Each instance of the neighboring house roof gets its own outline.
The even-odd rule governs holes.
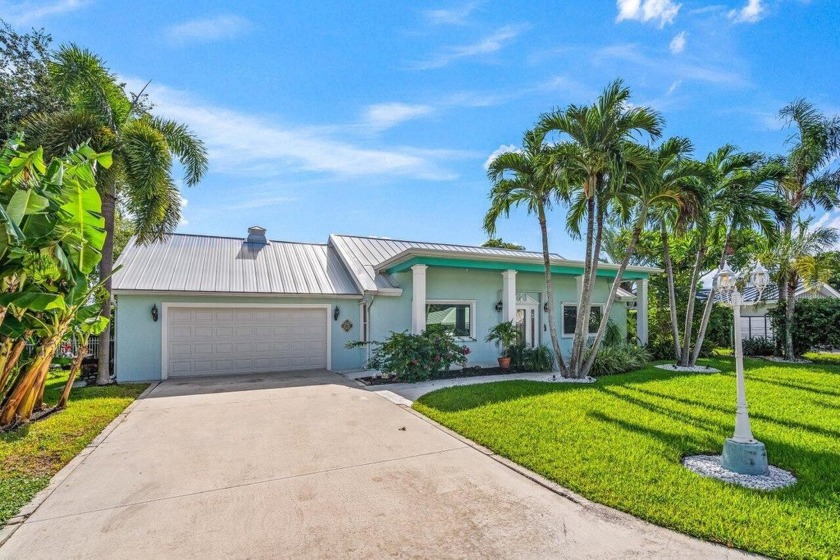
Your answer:
[[[825,283],[819,283],[815,286],[807,286],[800,281],[795,292],[795,299],[801,299],[840,298],[840,293],[829,285]],[[779,298],[778,285],[773,283],[765,288],[761,295],[761,301],[770,304],[777,303]],[[747,285],[742,291],[742,295],[745,301],[752,302],[756,301],[758,297],[758,291],[756,287],[752,285]],[[709,289],[703,289],[698,291],[698,297],[705,301],[710,291]],[[720,294],[715,294],[715,302],[720,303],[725,302]]]
[[[123,267],[114,275],[112,287],[115,292],[133,291],[154,292],[172,291],[183,292],[249,294],[349,295],[362,295],[334,249],[327,245],[271,241],[265,244],[246,242],[244,238],[238,238],[172,234],[160,242],[141,246],[132,239],[116,263]]]

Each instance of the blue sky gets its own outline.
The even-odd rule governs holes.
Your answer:
[[[590,102],[609,81],[621,76],[633,90],[633,103],[658,108],[667,120],[666,135],[690,136],[700,157],[726,142],[748,150],[780,152],[789,133],[775,116],[781,106],[798,97],[806,97],[830,115],[840,113],[840,34],[840,3],[835,0],[723,0],[719,2],[660,0],[491,2],[455,0],[436,2],[283,2],[264,0],[233,2],[187,0],[137,3],[112,0],[51,0],[12,2],[0,0],[0,14],[18,28],[45,27],[59,44],[72,41],[96,51],[136,91],[147,81],[156,113],[188,123],[207,143],[211,157],[211,171],[201,185],[186,190],[182,232],[242,236],[249,224],[263,225],[274,239],[324,241],[330,232],[473,244],[486,238],[481,228],[489,188],[484,165],[491,153],[516,144],[541,113],[572,102]],[[535,220],[520,211],[498,225],[501,237],[539,250],[539,235]],[[568,257],[581,257],[582,247],[563,232],[563,208],[550,217],[552,249]],[[820,223],[840,226],[840,212],[824,216]]]

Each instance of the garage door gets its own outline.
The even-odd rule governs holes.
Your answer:
[[[323,309],[297,308],[190,308],[172,307],[167,309],[167,377],[278,372],[307,369],[323,369],[327,367],[327,312]]]

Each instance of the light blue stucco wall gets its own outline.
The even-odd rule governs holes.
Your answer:
[[[363,349],[345,349],[345,343],[360,339],[359,299],[303,298],[280,297],[276,298],[256,297],[131,295],[123,294],[116,297],[116,346],[115,369],[118,381],[125,382],[157,380],[161,379],[161,332],[163,321],[162,313],[158,322],[152,320],[151,309],[154,304],[162,311],[164,302],[195,303],[276,304],[310,304],[329,305],[331,310],[337,305],[340,310],[339,320],[335,321],[330,311],[328,319],[331,331],[331,366],[334,371],[358,369],[363,366],[364,354]],[[340,326],[347,318],[354,326],[346,333]]]
[[[475,340],[461,342],[471,349],[469,365],[495,365],[499,350],[495,343],[485,343],[484,339],[490,329],[501,321],[501,313],[494,309],[500,299],[502,287],[502,276],[500,272],[474,269],[440,268],[429,266],[426,271],[426,300],[474,300],[476,307]],[[384,340],[393,331],[399,332],[411,329],[412,275],[411,271],[393,274],[403,291],[400,297],[377,296],[371,308],[371,340]],[[541,309],[546,299],[544,279],[543,274],[520,272],[516,276],[516,293],[526,293],[539,301],[540,343],[551,346],[547,314]],[[565,275],[553,275],[554,304],[560,333],[562,303],[578,304],[577,277]],[[605,303],[612,280],[607,278],[597,278],[591,303],[596,304]],[[627,310],[625,304],[616,302],[612,307],[611,317],[626,335]],[[572,337],[561,337],[561,349],[567,355],[571,352]]]
[[[364,349],[345,349],[345,343],[360,339],[359,299],[264,297],[127,295],[117,295],[116,320],[116,350],[115,367],[118,380],[122,382],[157,380],[161,379],[161,320],[153,322],[150,311],[154,304],[162,311],[164,302],[195,303],[279,304],[326,304],[340,309],[339,321],[334,321],[331,313],[328,320],[331,331],[331,368],[336,371],[356,370],[364,367],[365,353]],[[498,349],[495,344],[483,342],[487,332],[501,320],[501,314],[495,310],[502,288],[502,275],[497,271],[435,267],[427,268],[427,300],[474,300],[476,308],[475,325],[475,340],[463,341],[470,349],[469,365],[491,365],[496,363]],[[411,330],[412,272],[404,272],[393,275],[403,290],[402,296],[375,296],[370,308],[370,340],[385,340],[391,332]],[[539,301],[539,343],[550,345],[547,315],[541,308],[546,299],[542,274],[521,272],[516,275],[516,293],[526,293]],[[553,275],[555,308],[560,333],[562,303],[577,304],[577,282],[575,276]],[[611,279],[597,278],[592,304],[604,303],[611,284]],[[611,313],[612,319],[626,332],[627,310],[623,303],[615,303]],[[570,351],[572,338],[561,336],[561,347],[566,356]],[[340,326],[346,318],[354,324],[347,333]]]

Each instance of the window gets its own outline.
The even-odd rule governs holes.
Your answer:
[[[426,325],[443,325],[452,331],[454,336],[474,338],[474,302],[468,301],[434,301],[427,303],[426,311]]]
[[[571,304],[564,304],[562,316],[562,334],[565,336],[573,336],[575,332],[575,328],[577,319],[577,305]],[[601,305],[591,305],[589,324],[589,334],[597,334],[603,311]]]

